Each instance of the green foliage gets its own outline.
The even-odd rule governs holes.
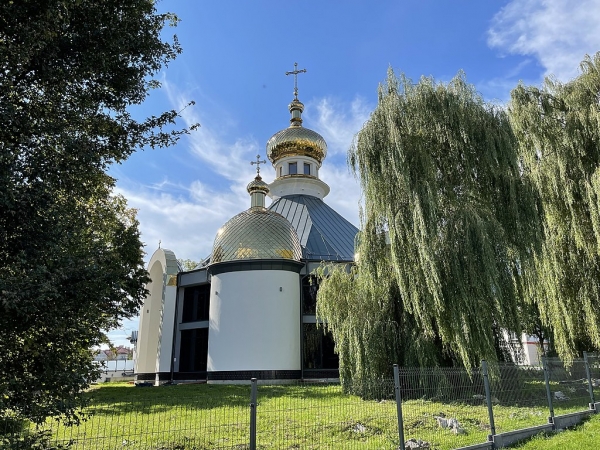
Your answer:
[[[350,275],[334,269],[329,277],[322,277],[316,312],[332,331],[339,352],[342,378],[378,377],[389,373],[391,363],[429,365],[461,364],[468,368],[482,359],[497,361],[500,329],[520,331],[519,310],[522,286],[520,273],[539,241],[539,225],[536,219],[536,191],[521,175],[515,139],[505,110],[484,102],[461,73],[446,85],[424,77],[416,84],[403,77],[399,79],[390,71],[386,85],[380,88],[378,106],[357,136],[349,155],[349,163],[360,180],[365,202],[356,268]],[[394,333],[382,332],[391,323],[395,323]]]
[[[25,1],[0,3],[0,187],[0,394],[0,417],[11,413],[40,423],[48,416],[62,415],[77,421],[76,408],[84,401],[81,392],[97,374],[90,349],[104,340],[102,330],[116,327],[121,319],[135,315],[145,294],[144,284],[148,279],[143,266],[141,244],[135,212],[127,208],[123,198],[111,194],[115,181],[104,172],[110,164],[126,159],[135,149],[173,144],[185,130],[169,130],[179,114],[172,110],[139,122],[126,109],[143,101],[152,87],[159,86],[151,77],[182,50],[177,43],[165,43],[159,38],[164,25],[177,20],[172,14],[158,15],[151,0],[89,2],[76,0]]]
[[[199,263],[193,260],[189,259],[178,259],[178,262],[181,267],[186,271],[190,271],[194,269],[198,266]]]
[[[530,284],[526,294],[529,301],[537,303],[543,325],[552,328],[557,351],[564,358],[572,358],[580,346],[585,350],[600,348],[600,112],[599,102],[600,82],[600,52],[592,58],[587,56],[581,65],[582,74],[566,84],[547,78],[542,88],[519,86],[513,90],[509,107],[510,119],[516,134],[525,173],[535,186],[541,199],[540,211],[543,221],[544,244],[540,252],[536,253]]]

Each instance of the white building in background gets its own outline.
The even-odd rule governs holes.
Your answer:
[[[542,349],[539,343],[540,342],[538,337],[524,333],[521,334],[520,339],[517,335],[506,332],[503,333],[504,340],[510,345],[510,350],[512,361],[516,364],[520,365],[541,366],[543,353]],[[544,351],[547,352],[549,348],[549,342],[545,340],[543,341]]]
[[[287,380],[309,378],[337,378],[338,360],[331,337],[317,327],[315,315],[317,284],[311,274],[323,261],[349,264],[354,262],[354,242],[358,229],[323,202],[330,189],[319,177],[319,170],[327,152],[326,141],[317,133],[302,126],[303,104],[298,100],[296,87],[295,97],[289,106],[290,126],[273,135],[266,145],[267,155],[275,170],[276,177],[270,186],[261,179],[259,165],[266,162],[257,160],[257,177],[248,184],[250,208],[233,217],[217,231],[211,255],[194,270],[184,271],[178,265],[176,256],[171,250],[159,248],[153,255],[148,265],[151,281],[147,286],[149,293],[142,310],[137,345],[136,375],[138,380],[152,380],[158,383],[169,380],[206,380],[210,382],[230,382],[255,378],[266,380]],[[266,208],[266,195],[273,200]]]

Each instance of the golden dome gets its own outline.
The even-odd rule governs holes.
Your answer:
[[[211,258],[211,264],[230,261],[241,260],[266,259],[283,259],[300,261],[302,254],[301,246],[296,232],[288,220],[279,214],[265,208],[253,207],[233,217],[218,231],[213,247]]]
[[[306,156],[317,160],[321,164],[327,153],[327,145],[323,137],[314,131],[306,128],[302,127],[302,120],[301,116],[304,106],[299,100],[295,99],[289,105],[291,116],[291,125],[287,128],[273,135],[266,144],[267,156],[274,165],[280,159],[287,156]]]
[[[269,190],[268,184],[264,182],[260,176],[261,175],[257,175],[254,180],[250,182],[247,186],[247,191],[251,194],[255,192],[263,192],[267,194]]]

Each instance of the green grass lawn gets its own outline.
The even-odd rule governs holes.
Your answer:
[[[76,427],[66,427],[50,421],[53,437],[57,442],[71,443],[73,449],[150,449],[155,450],[246,449],[249,441],[250,407],[250,385],[229,385],[199,384],[138,388],[126,383],[105,383],[90,390],[91,404],[86,411],[86,420]],[[379,396],[385,400],[363,400],[356,396],[343,394],[339,385],[323,384],[258,386],[257,427],[257,444],[260,449],[319,449],[326,448],[395,449],[398,445],[396,406],[393,396],[393,386],[386,384]],[[430,443],[432,449],[450,449],[486,441],[490,430],[487,408],[482,400],[470,398],[464,402],[449,402],[420,399],[407,400],[403,404],[405,439],[421,439]],[[520,401],[500,402],[494,406],[496,430],[500,432],[546,423],[548,414],[544,396],[534,401],[521,396]],[[556,415],[587,408],[585,396],[572,395],[572,399],[555,405]],[[465,432],[457,435],[447,429],[441,429],[435,417],[457,418]]]
[[[547,450],[597,450],[600,446],[600,414],[596,414],[582,424],[572,429],[546,435],[538,435],[527,442],[513,448],[521,450],[538,450],[542,449]]]

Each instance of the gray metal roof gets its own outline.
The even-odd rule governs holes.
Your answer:
[[[354,261],[354,242],[358,229],[320,199],[316,197],[305,195],[291,195],[280,198],[272,203],[269,208],[287,218],[297,232],[303,251],[303,259],[317,261]]]

